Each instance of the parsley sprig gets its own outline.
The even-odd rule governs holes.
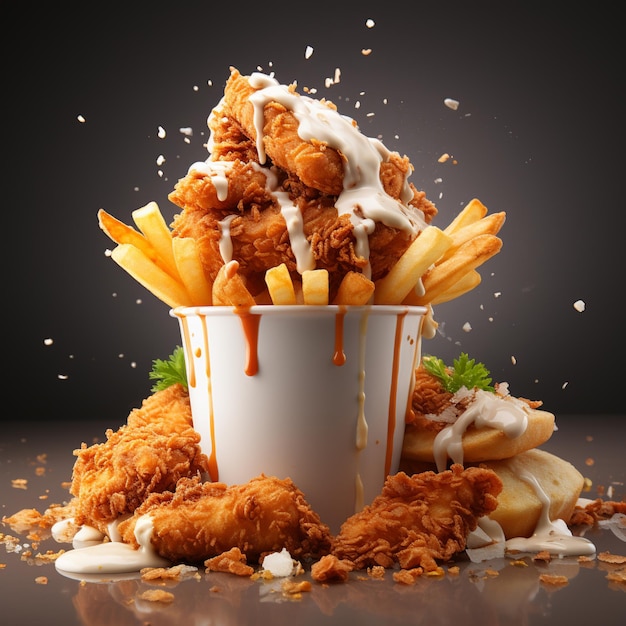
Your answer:
[[[185,364],[184,352],[181,346],[177,346],[167,360],[159,359],[154,359],[152,370],[149,374],[149,378],[156,381],[151,390],[155,392],[163,390],[174,384],[179,383],[188,388]]]
[[[483,363],[476,363],[475,359],[470,359],[466,353],[461,353],[458,359],[454,359],[452,367],[447,366],[442,359],[429,355],[425,355],[422,360],[423,365],[427,372],[440,379],[443,386],[448,392],[453,393],[457,392],[463,386],[470,390],[475,388],[487,391],[494,392],[495,390],[491,383],[490,373]]]

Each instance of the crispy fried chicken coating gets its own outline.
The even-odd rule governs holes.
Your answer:
[[[202,483],[197,479],[180,479],[174,492],[154,493],[137,509],[132,517],[120,523],[119,532],[125,542],[138,546],[133,530],[139,517],[145,514],[150,515],[153,525],[152,544],[159,555],[174,562],[202,562],[237,547],[250,563],[257,562],[266,554],[286,548],[295,559],[314,558],[329,552],[331,540],[329,528],[310,507],[303,494],[290,479],[280,479],[261,475],[244,484],[228,486],[223,483]]]
[[[145,399],[141,406],[130,413],[126,424],[115,431],[107,429],[105,442],[88,446],[84,444],[73,453],[77,458],[74,465],[70,493],[74,496],[75,520],[78,525],[89,524],[107,534],[107,525],[121,516],[131,514],[145,499],[150,493],[172,490],[181,477],[195,476],[208,470],[208,458],[201,452],[199,444],[200,436],[192,427],[190,404],[187,391],[178,383]]]
[[[451,469],[438,473],[430,471],[410,476],[402,472],[388,477],[381,494],[368,506],[348,519],[342,526],[333,543],[332,554],[339,559],[351,561],[357,569],[378,565],[388,568],[398,564],[405,569],[420,567],[427,571],[437,569],[438,563],[450,560],[455,554],[464,550],[468,533],[476,528],[479,517],[487,515],[496,509],[498,495],[502,488],[502,482],[493,471],[480,468],[464,468],[456,463]]]

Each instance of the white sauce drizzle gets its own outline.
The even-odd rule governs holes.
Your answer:
[[[344,167],[343,190],[335,202],[338,214],[349,214],[357,240],[357,254],[369,260],[369,247],[366,243],[367,236],[373,231],[375,222],[381,222],[388,226],[407,231],[415,234],[426,226],[423,215],[419,218],[404,204],[414,196],[405,175],[400,202],[387,194],[380,179],[380,165],[383,160],[388,160],[390,153],[379,140],[366,137],[360,132],[352,119],[339,113],[317,100],[291,92],[287,86],[279,84],[272,76],[254,72],[249,79],[250,85],[258,90],[248,97],[254,108],[254,118],[257,151],[261,165],[267,162],[263,139],[264,107],[268,102],[278,102],[293,112],[299,123],[298,136],[305,141],[316,140],[324,143],[341,153]],[[368,267],[366,275],[371,275]]]
[[[434,441],[433,453],[438,470],[443,471],[447,466],[448,457],[455,463],[463,464],[463,448],[462,441],[463,435],[470,425],[474,424],[478,427],[491,427],[502,431],[507,437],[512,438],[518,437],[524,433],[528,424],[528,409],[526,404],[516,398],[509,396],[504,397],[494,393],[482,390],[475,390],[474,399],[456,421],[442,429],[437,435]]]
[[[216,191],[218,200],[223,202],[227,199],[228,193],[228,173],[232,170],[233,162],[229,161],[205,161],[203,162],[194,162],[189,168],[187,172],[196,171],[210,177]]]
[[[218,222],[220,229],[220,237],[219,246],[220,254],[225,264],[229,263],[232,259],[233,253],[233,249],[232,240],[230,236],[230,224],[236,216],[235,214],[231,214]]]
[[[152,518],[148,515],[143,515],[137,520],[134,533],[140,548],[135,549],[131,545],[117,541],[110,541],[71,550],[64,553],[56,560],[55,565],[59,570],[78,574],[113,574],[139,571],[146,567],[168,567],[171,563],[158,555],[152,546],[151,539],[153,528]]]
[[[542,504],[541,514],[536,528],[532,536],[528,538],[522,537],[506,540],[506,551],[533,552],[548,550],[552,555],[564,556],[593,555],[596,550],[594,544],[585,538],[573,536],[566,523],[560,519],[552,521],[549,516],[550,502],[549,498],[533,474],[524,472],[519,476],[533,487]]]

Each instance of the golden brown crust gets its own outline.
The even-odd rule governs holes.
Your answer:
[[[397,564],[406,569],[421,567],[428,571],[435,570],[440,562],[445,562],[464,549],[467,534],[476,528],[478,518],[495,510],[502,483],[493,471],[481,468],[464,469],[459,465],[453,465],[451,469],[439,473],[427,472],[410,476],[402,472],[388,477],[381,493],[371,504],[345,521],[333,543],[332,554],[339,559],[350,561],[357,570],[376,565],[388,568]]]
[[[306,501],[303,494],[290,479],[280,479],[261,475],[245,484],[228,486],[222,483],[202,483],[195,479],[180,479],[174,492],[155,493],[148,497],[131,518],[120,523],[119,531],[124,541],[137,546],[134,528],[139,517],[149,513],[153,523],[152,543],[159,555],[173,562],[202,562],[237,547],[250,563],[256,562],[265,554],[287,549],[294,558],[299,559],[319,556],[328,552],[330,547],[330,531]]]
[[[108,524],[119,517],[133,512],[150,493],[173,489],[180,477],[193,476],[208,471],[208,459],[201,451],[199,444],[200,436],[191,426],[191,412],[188,395],[182,386],[174,385],[147,398],[139,409],[134,409],[129,416],[126,424],[116,431],[108,430],[106,442],[81,447],[73,452],[77,458],[74,465],[70,492],[75,498],[75,518],[77,525],[88,524],[107,534]]]

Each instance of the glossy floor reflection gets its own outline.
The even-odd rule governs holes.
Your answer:
[[[525,625],[559,623],[581,624],[598,622],[600,612],[604,626],[622,623],[626,600],[626,584],[611,581],[607,575],[625,565],[607,563],[600,558],[603,551],[626,556],[625,529],[623,525],[591,529],[584,534],[597,546],[596,557],[586,562],[573,558],[554,559],[548,563],[534,561],[530,555],[475,564],[462,555],[457,561],[444,567],[444,577],[420,577],[412,586],[395,583],[389,570],[381,580],[370,577],[366,572],[353,572],[349,583],[328,585],[313,583],[310,590],[295,596],[282,591],[283,580],[259,581],[200,570],[179,581],[144,581],[137,575],[114,577],[68,577],[58,572],[46,554],[68,547],[57,543],[43,530],[37,538],[18,534],[5,525],[0,528],[6,542],[0,548],[0,592],[3,612],[12,626],[43,623],[90,626],[108,625],[125,626],[213,625],[278,624],[403,624]],[[67,485],[74,459],[72,452],[84,440],[89,443],[102,436],[107,425],[45,422],[13,427],[0,435],[0,514],[5,517],[27,507],[42,511],[51,504],[62,502],[68,498]],[[558,420],[559,430],[544,447],[575,464],[591,485],[586,497],[604,496],[616,500],[624,499],[626,475],[622,444],[626,430],[626,422],[622,416],[564,417]],[[167,602],[149,601],[144,592],[157,589],[172,593]],[[567,585],[546,585],[539,577],[545,573],[567,577]]]

